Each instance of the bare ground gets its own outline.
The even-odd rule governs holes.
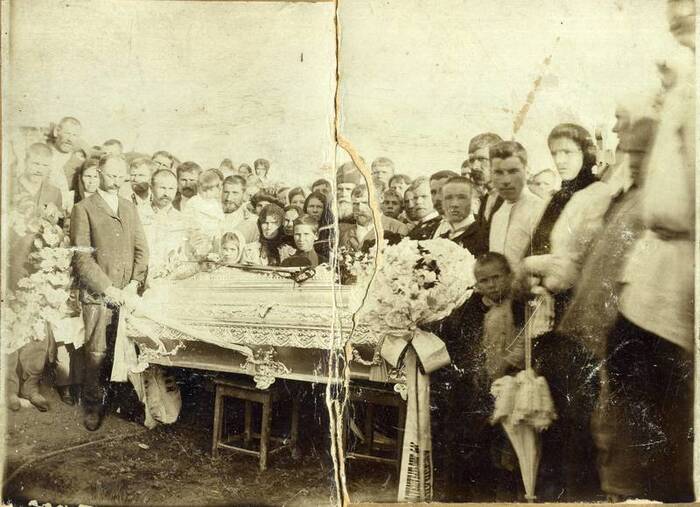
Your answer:
[[[271,457],[267,471],[259,472],[256,458],[222,451],[217,459],[211,456],[212,396],[204,376],[190,389],[183,389],[183,409],[180,419],[174,424],[149,430],[122,415],[109,413],[99,431],[90,433],[83,428],[80,408],[63,405],[53,389],[44,386],[43,391],[51,403],[51,411],[42,414],[32,407],[24,407],[18,412],[8,414],[6,431],[5,480],[12,479],[3,485],[3,500],[22,506],[35,498],[40,504],[146,505],[334,505],[337,501],[332,463],[326,451],[327,441],[321,411],[326,409],[316,400],[302,405],[301,455],[295,459],[285,450]],[[395,499],[396,475],[393,467],[354,461],[347,469],[350,496],[353,501],[391,501]],[[282,426],[286,423],[284,414],[275,414]],[[89,442],[94,444],[71,450],[71,447]],[[19,467],[35,458],[39,459],[15,472]],[[235,410],[228,415],[235,419]]]

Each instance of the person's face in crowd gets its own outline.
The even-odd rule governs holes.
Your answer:
[[[130,178],[131,186],[134,192],[139,195],[142,195],[146,194],[149,188],[149,183],[151,174],[147,166],[144,164],[130,169]]]
[[[430,190],[433,207],[439,214],[443,215],[442,196],[441,190],[448,178],[444,178],[442,179],[435,179],[430,182]]]
[[[553,139],[549,147],[551,155],[562,180],[567,181],[573,180],[578,175],[582,168],[583,164],[583,153],[578,144],[571,139],[564,137]]]
[[[121,185],[124,183],[127,172],[126,161],[119,159],[113,158],[106,161],[105,164],[100,171],[100,188],[105,192],[117,194]]]
[[[245,193],[241,184],[239,183],[226,183],[223,185],[222,196],[223,213],[231,213],[237,210],[243,203]]]
[[[259,164],[255,166],[255,174],[262,179],[266,178],[267,173],[268,169],[264,166],[260,164]]]
[[[258,216],[260,214],[265,207],[266,206],[270,204],[270,202],[268,201],[262,200],[258,202],[255,208],[255,212]]]
[[[408,187],[408,185],[404,180],[400,179],[393,179],[389,187],[391,189],[397,192],[399,196],[404,196],[405,192]]]
[[[337,202],[340,203],[347,202],[351,202],[352,192],[356,185],[353,183],[338,183],[337,186]]]
[[[532,178],[528,185],[529,189],[534,193],[543,199],[548,199],[555,191],[555,187],[556,183],[554,174],[548,171],[539,174]]]
[[[294,227],[294,239],[297,250],[304,252],[309,252],[313,250],[314,244],[317,238],[317,234],[314,230],[313,226],[305,224],[300,224],[295,226]]]
[[[153,163],[154,162],[156,170],[165,169],[172,169],[172,161],[167,157],[163,155],[159,155],[152,159]]]
[[[97,191],[99,184],[100,180],[97,168],[96,166],[92,166],[85,170],[82,174],[82,181],[85,191],[89,193],[93,193]]]
[[[240,252],[240,245],[238,241],[234,240],[229,240],[222,243],[221,248],[221,254],[223,263],[228,264],[232,264],[236,262],[239,256]]]
[[[180,194],[186,198],[190,198],[197,194],[197,182],[198,178],[196,172],[192,171],[186,171],[181,173],[178,179],[178,190]]]
[[[448,222],[453,223],[458,223],[465,219],[469,214],[471,210],[471,187],[465,183],[449,183],[442,186],[442,203],[445,217]]]
[[[29,153],[26,158],[26,162],[25,175],[26,179],[35,184],[41,184],[50,171],[51,161],[51,157],[49,156],[37,153]]]
[[[518,200],[524,187],[526,180],[526,167],[518,156],[512,156],[505,159],[496,158],[492,160],[491,176],[493,185],[500,197],[509,202],[514,202]]]
[[[55,146],[61,153],[69,153],[74,149],[81,133],[81,126],[78,125],[72,122],[66,122],[57,127],[55,132],[56,134]]]
[[[206,200],[213,200],[221,202],[221,192],[222,194],[221,184],[216,184],[202,190],[200,193],[201,197]]]
[[[695,51],[695,0],[667,0],[667,17],[670,31],[680,44]]]
[[[368,196],[366,193],[359,195],[356,194],[352,196],[353,217],[358,225],[365,227],[371,223],[373,219],[372,211],[368,203]]]
[[[117,144],[111,144],[109,145],[103,145],[102,147],[102,151],[103,153],[117,156],[122,154],[122,151]]]
[[[329,196],[331,192],[331,187],[328,185],[324,183],[325,184],[320,184],[312,188],[312,192],[318,192],[324,194],[325,196]]]
[[[239,174],[240,175],[245,178],[247,178],[252,174],[252,170],[249,166],[241,165],[238,170]]]
[[[410,221],[416,220],[414,209],[415,207],[415,201],[414,192],[407,190],[404,194],[403,207],[407,217]]]
[[[390,194],[390,195],[384,197],[382,204],[382,210],[384,214],[392,218],[397,218],[402,210],[402,204],[398,197]]]
[[[301,208],[303,209],[305,198],[303,194],[298,193],[294,195],[290,201],[290,205],[296,206]]]
[[[489,155],[489,147],[483,147],[470,153],[468,158],[469,162],[469,173],[473,182],[478,185],[485,185],[490,182],[491,174],[490,175],[491,165]]]
[[[270,214],[264,220],[261,224],[261,228],[262,234],[265,239],[272,239],[276,237],[281,226],[280,222],[278,221],[277,217]]]
[[[294,209],[290,209],[285,212],[284,217],[283,227],[284,233],[288,236],[293,236],[294,232],[294,222],[299,216],[298,212]]]
[[[511,280],[512,276],[504,268],[500,263],[496,262],[479,263],[475,267],[474,272],[476,280],[476,287],[479,293],[493,301],[498,303],[510,295]]]
[[[435,210],[432,204],[431,189],[430,184],[426,183],[419,186],[413,190],[413,196],[414,202],[413,209],[415,220],[420,220]]]
[[[319,220],[323,212],[324,207],[323,202],[315,198],[311,198],[308,203],[306,211],[309,215]]]
[[[392,167],[388,165],[376,165],[372,170],[372,176],[375,182],[381,181],[383,183],[388,187],[389,180],[393,174],[394,171]]]
[[[170,206],[176,195],[177,189],[177,181],[174,175],[161,173],[160,175],[156,176],[152,189],[153,199],[153,205],[159,209],[164,209]]]

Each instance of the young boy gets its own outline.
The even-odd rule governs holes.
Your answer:
[[[383,214],[394,219],[398,219],[403,210],[403,199],[396,190],[389,189],[384,192],[383,199],[381,206]]]
[[[524,349],[518,333],[523,320],[522,307],[511,300],[512,271],[506,258],[499,253],[489,252],[478,258],[475,266],[476,290],[467,301],[433,329],[445,342],[452,361],[451,365],[431,374],[431,405],[436,480],[444,492],[439,501],[492,501],[497,490],[510,489],[511,474],[501,471],[502,456],[494,457],[504,446],[500,428],[491,426],[489,421],[493,410],[493,399],[490,393],[490,385],[499,377],[516,372],[523,367]]]
[[[319,225],[316,219],[308,215],[303,215],[294,221],[294,241],[297,250],[295,254],[284,260],[281,264],[282,267],[297,267],[308,266],[315,267],[323,263],[327,263],[328,259],[317,254],[314,249],[315,242],[318,238]]]

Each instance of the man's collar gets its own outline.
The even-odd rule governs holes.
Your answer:
[[[440,216],[437,211],[433,210],[428,214],[417,222],[417,224],[423,224]]]
[[[455,224],[449,222],[443,218],[443,222],[445,222],[449,227],[453,234],[467,229],[471,224],[475,222],[475,219],[472,213],[469,213],[467,217],[461,221]]]

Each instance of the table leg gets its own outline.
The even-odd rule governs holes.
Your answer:
[[[213,426],[212,447],[212,456],[214,457],[218,456],[218,444],[221,438],[222,423],[223,401],[222,395],[217,385],[215,393],[214,422]]]
[[[247,447],[250,445],[252,432],[252,402],[249,400],[245,400],[244,415],[244,446]]]
[[[263,471],[267,469],[267,459],[271,422],[271,399],[269,397],[263,401],[260,441],[260,470]]]

